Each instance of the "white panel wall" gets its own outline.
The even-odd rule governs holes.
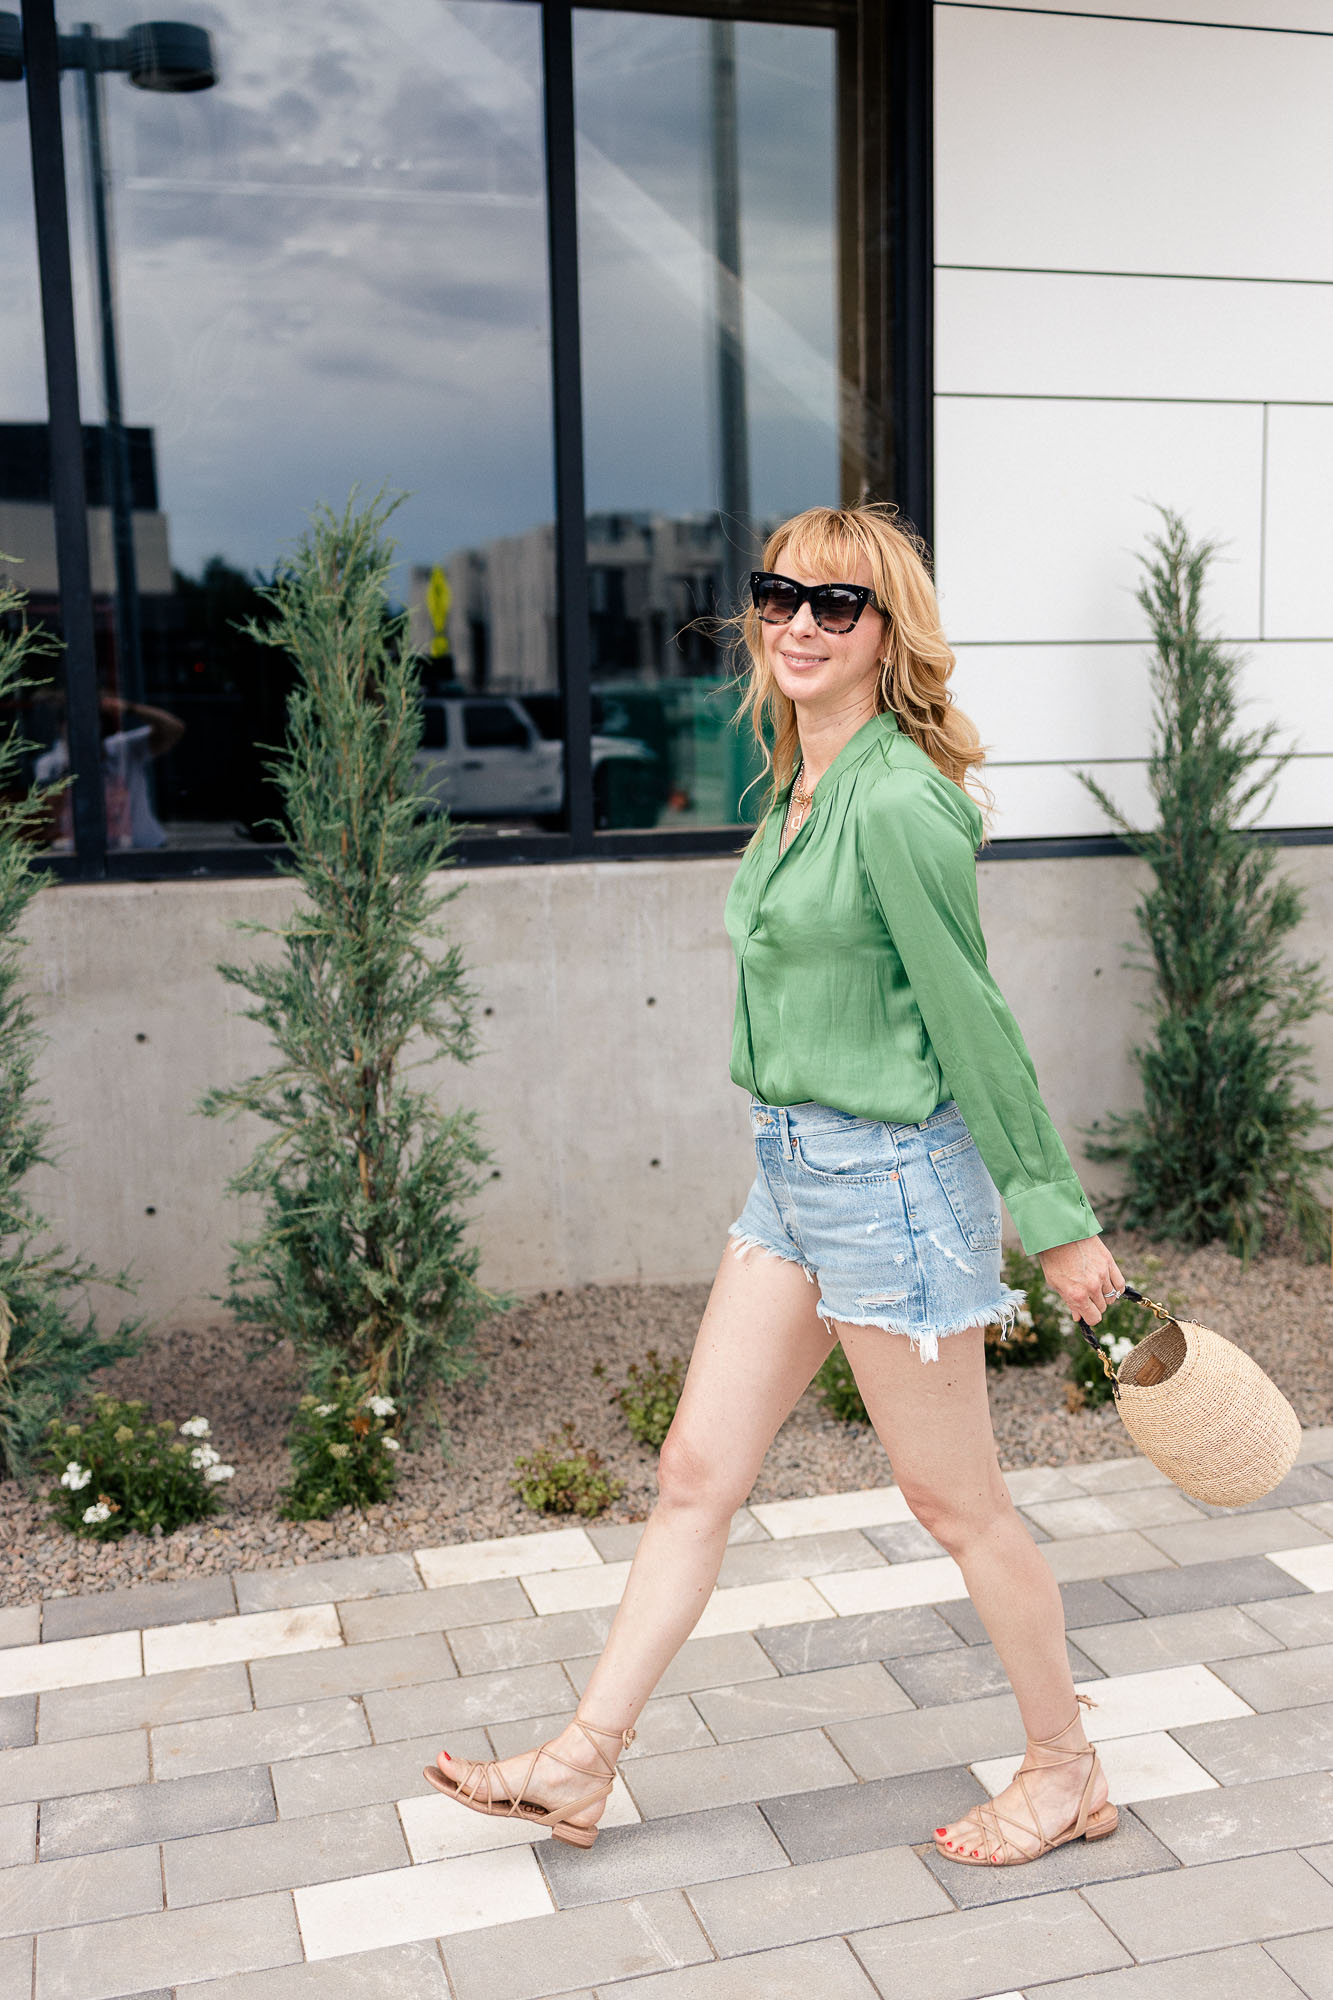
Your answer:
[[[1193,532],[1223,544],[1210,577],[1209,620],[1245,656],[1242,728],[1277,721],[1276,749],[1295,749],[1262,820],[1272,826],[1333,825],[1333,116],[1333,0],[1191,5],[1090,8],[976,6],[936,5],[936,557],[946,627],[960,655],[954,690],[991,748],[985,774],[998,798],[997,837],[1100,833],[1111,826],[1075,774],[1089,771],[1134,821],[1152,810],[1145,763],[1153,734],[1145,618],[1134,598],[1158,502],[1183,514]]]

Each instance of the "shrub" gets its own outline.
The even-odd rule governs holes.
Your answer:
[[[869,1423],[869,1417],[842,1345],[837,1344],[814,1377],[814,1388],[825,1406],[836,1419],[843,1422]]]
[[[122,1401],[101,1393],[93,1397],[91,1413],[83,1423],[56,1421],[49,1426],[46,1459],[49,1471],[59,1476],[50,1496],[54,1514],[71,1533],[102,1542],[118,1539],[131,1529],[148,1535],[157,1527],[165,1534],[218,1512],[221,1486],[233,1477],[235,1468],[220,1461],[206,1418],[194,1417],[180,1425],[148,1418],[141,1400]]]
[[[1063,1308],[1058,1296],[1047,1286],[1039,1259],[1027,1256],[1014,1245],[1004,1251],[1003,1264],[1005,1280],[1012,1287],[1026,1293],[1025,1304],[1003,1340],[998,1321],[984,1329],[986,1364],[992,1368],[1045,1363],[1057,1357],[1065,1347],[1065,1334],[1061,1316]]]
[[[1067,1308],[1060,1302],[1059,1314],[1069,1358],[1066,1404],[1071,1412],[1104,1404],[1113,1396],[1112,1382],[1077,1327]],[[1122,1297],[1109,1306],[1094,1331],[1113,1368],[1118,1368],[1125,1356],[1159,1321],[1144,1307]],[[1150,1253],[1142,1261],[1142,1275],[1129,1276],[1127,1281],[1135,1290],[1156,1296],[1162,1260]],[[1176,1312],[1188,1302],[1184,1294],[1172,1288],[1157,1300]]]
[[[659,1451],[673,1420],[682,1390],[686,1364],[683,1358],[676,1357],[664,1362],[655,1346],[645,1350],[644,1364],[630,1363],[626,1382],[612,1393],[611,1401],[618,1406],[632,1435],[639,1442]],[[601,1380],[605,1375],[604,1365],[599,1362],[593,1365],[592,1374]]]
[[[365,1377],[337,1376],[331,1378],[323,1399],[308,1393],[298,1403],[289,1437],[294,1476],[280,1494],[280,1514],[287,1519],[325,1519],[344,1506],[361,1507],[386,1500],[394,1487],[400,1443],[387,1429],[398,1410],[394,1400],[373,1390]]]
[[[624,1493],[624,1483],[607,1477],[603,1471],[604,1461],[595,1450],[578,1445],[572,1420],[567,1420],[559,1431],[530,1455],[515,1458],[515,1475],[509,1483],[528,1507],[539,1512],[594,1518]]]

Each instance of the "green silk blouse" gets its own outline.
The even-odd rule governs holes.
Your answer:
[[[980,809],[885,712],[857,730],[818,781],[805,823],[779,854],[790,784],[744,855],[726,898],[724,920],[737,957],[738,988],[730,1073],[733,1081],[767,1104],[785,1106],[813,1100],[858,1116],[896,1123],[919,1123],[949,1096],[956,1101],[1029,1254],[1100,1233],[1100,1227],[1040,1094],[1034,1065],[1017,1024],[989,969],[977,898],[976,851],[984,829]]]

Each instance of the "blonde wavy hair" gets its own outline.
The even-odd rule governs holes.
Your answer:
[[[886,502],[847,507],[807,509],[779,526],[764,545],[762,567],[772,571],[787,563],[809,575],[831,581],[850,581],[862,558],[868,564],[876,602],[889,614],[874,710],[879,715],[892,708],[901,727],[926,753],[941,772],[983,807],[984,845],[996,800],[988,786],[978,783],[978,798],[964,782],[970,769],[984,765],[986,752],[975,725],[956,705],[947,687],[956,659],[944,636],[925,545]],[[758,831],[794,773],[800,752],[795,705],[778,687],[767,658],[761,623],[751,605],[731,623],[740,679],[747,683],[734,720],[738,729],[748,715],[771,784]]]

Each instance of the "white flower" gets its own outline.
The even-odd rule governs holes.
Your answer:
[[[86,1508],[83,1515],[83,1521],[87,1524],[102,1523],[110,1518],[112,1510],[109,1504],[104,1501],[100,1501]]]
[[[1025,1328],[1031,1328],[1034,1322],[1032,1313],[1026,1309],[1020,1309],[1017,1315],[1017,1323]]]
[[[204,1470],[217,1465],[221,1455],[210,1445],[202,1445],[196,1447],[190,1454],[190,1464],[193,1469]]]
[[[332,1404],[321,1404],[316,1406],[315,1413],[317,1416],[325,1418],[335,1414],[336,1409],[336,1405]]]
[[[391,1437],[385,1437],[382,1441],[384,1448],[394,1452],[400,1451],[400,1447],[399,1441]]]
[[[219,1483],[231,1479],[235,1474],[235,1468],[229,1465],[217,1463],[209,1466],[205,1471],[205,1478],[207,1483]]]
[[[396,1413],[396,1404],[392,1398],[385,1396],[371,1396],[368,1400],[368,1406],[374,1415],[381,1418],[389,1417]]]
[[[92,1475],[91,1468],[82,1468],[77,1461],[70,1461],[60,1479],[60,1484],[72,1491],[79,1491],[90,1482]]]
[[[1109,1350],[1110,1358],[1117,1368],[1127,1355],[1132,1351],[1134,1344],[1132,1340],[1124,1335],[1110,1342]]]
[[[209,1420],[201,1416],[197,1416],[185,1422],[179,1427],[181,1435],[201,1438],[209,1436],[211,1432]]]

